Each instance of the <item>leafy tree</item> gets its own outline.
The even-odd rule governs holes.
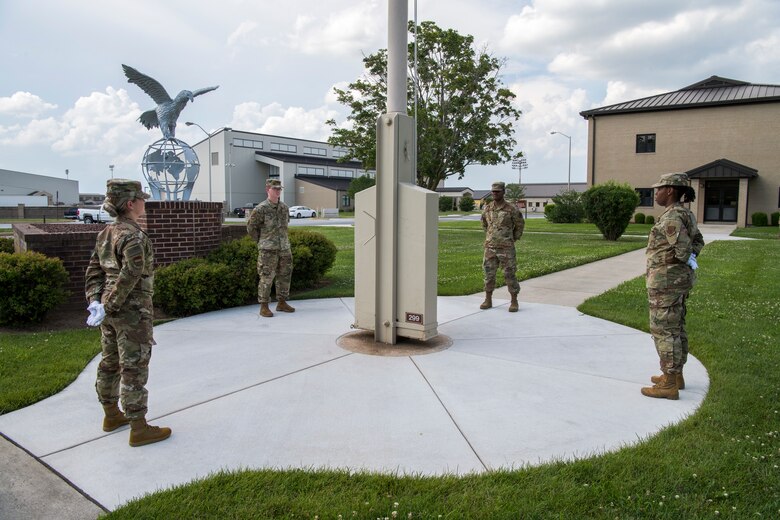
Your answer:
[[[598,227],[605,239],[615,241],[621,236],[629,224],[635,209],[640,203],[639,195],[630,185],[613,181],[593,186],[581,195],[586,217]]]
[[[445,196],[440,196],[439,201],[439,211],[443,212],[446,211],[452,211],[454,208],[454,198]]]
[[[525,198],[525,187],[517,183],[510,183],[506,185],[505,198],[508,202],[516,203],[521,200]]]
[[[364,175],[353,179],[350,183],[348,187],[347,193],[350,199],[354,200],[355,194],[368,188],[375,185],[375,179],[367,175]]]
[[[460,211],[467,212],[473,211],[475,206],[475,201],[470,193],[466,192],[459,201],[459,207]]]
[[[504,86],[499,76],[503,61],[490,55],[486,48],[475,49],[473,37],[442,29],[432,22],[424,21],[418,27],[418,76],[410,66],[408,86],[408,113],[414,117],[414,84],[418,89],[417,123],[418,145],[417,184],[432,190],[445,178],[456,175],[461,179],[467,166],[473,164],[493,165],[508,161],[514,154],[513,124],[522,113],[512,105],[515,95]],[[350,108],[349,125],[340,128],[332,118],[327,123],[334,129],[328,143],[348,149],[351,156],[362,161],[364,168],[374,168],[376,153],[376,119],[386,111],[387,51],[382,49],[363,59],[365,74],[344,89],[334,89],[339,102]],[[411,65],[413,61],[414,48],[411,42],[408,47]],[[413,32],[415,24],[409,23],[409,31]]]
[[[582,200],[582,194],[574,190],[564,190],[557,195],[552,197],[553,204],[547,206],[545,213],[545,217],[553,223],[578,223],[582,221],[585,216],[585,211]]]

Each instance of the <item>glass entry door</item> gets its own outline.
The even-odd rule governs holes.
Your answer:
[[[739,192],[739,180],[730,180],[714,181],[705,182],[705,197],[704,220],[707,222],[736,222],[738,213],[737,209]]]

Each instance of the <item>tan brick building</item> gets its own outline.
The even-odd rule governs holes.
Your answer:
[[[643,202],[636,210],[657,217],[663,209],[654,205],[652,185],[663,173],[681,171],[689,173],[697,197],[692,209],[700,222],[736,223],[741,228],[750,224],[754,212],[776,213],[780,205],[780,85],[759,85],[714,76],[676,91],[581,112],[588,121],[588,185],[614,180],[628,183],[637,189]]]

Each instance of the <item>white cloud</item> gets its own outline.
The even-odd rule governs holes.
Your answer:
[[[126,90],[107,87],[105,93],[95,91],[86,97],[79,98],[73,107],[62,116],[62,123],[65,127],[65,132],[51,145],[54,151],[69,155],[104,153],[114,154],[139,138],[145,137],[148,133],[136,120],[141,112],[137,104],[131,101]]]
[[[320,54],[324,53],[342,55],[368,48],[374,48],[380,40],[380,20],[377,16],[377,0],[372,0],[357,6],[351,6],[340,11],[329,14],[325,20],[311,15],[299,15],[293,24],[294,30],[288,37],[290,47],[305,54]]]
[[[254,102],[247,102],[236,106],[234,111],[233,118],[229,126],[246,131],[277,135],[294,136],[298,138],[325,141],[330,134],[330,129],[324,122],[339,115],[336,111],[323,106],[309,110],[299,107],[284,107],[278,103],[264,105]]]
[[[609,81],[607,85],[606,94],[603,100],[594,106],[606,106],[656,95],[667,91],[664,89],[649,89],[636,85],[621,81]]]
[[[42,98],[29,92],[17,91],[9,97],[0,97],[0,114],[18,117],[36,117],[44,112],[56,109],[57,105],[45,102]]]
[[[250,47],[256,47],[261,45],[267,41],[262,35],[262,31],[259,30],[259,24],[252,20],[247,20],[241,22],[237,28],[227,37],[227,46],[231,49],[234,55],[240,48],[247,46]]]

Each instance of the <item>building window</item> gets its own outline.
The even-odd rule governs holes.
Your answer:
[[[331,177],[354,178],[354,171],[352,170],[329,168],[329,174]]]
[[[348,155],[348,152],[345,150],[334,149],[332,152],[332,156],[335,158],[340,158]]]
[[[211,165],[214,166],[218,166],[219,164],[219,152],[212,152],[211,157]]]
[[[342,195],[342,207],[348,207],[351,205],[351,201],[349,196],[347,195]]]
[[[303,148],[303,152],[304,154],[313,155],[326,156],[327,152],[325,148],[312,147],[308,146],[304,146]]]
[[[263,149],[263,142],[261,141],[245,139],[237,139],[233,139],[234,145],[238,147],[242,147],[258,149]]]
[[[292,145],[281,143],[277,143],[271,142],[271,151],[275,151],[290,152],[297,153],[297,145]]]
[[[297,171],[299,175],[310,175],[325,176],[325,169],[323,168],[316,167],[298,166]]]
[[[654,192],[653,188],[637,188],[635,190],[640,197],[640,201],[639,206],[650,207],[654,206],[654,200],[653,196]]]
[[[636,153],[655,153],[656,149],[656,134],[636,134]]]

